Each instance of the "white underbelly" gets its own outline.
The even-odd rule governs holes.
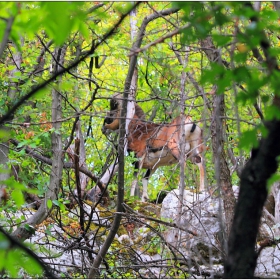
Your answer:
[[[145,155],[143,164],[143,168],[148,169],[154,169],[155,167],[162,166],[170,165],[175,163],[178,162],[177,160],[172,154],[169,149],[165,149],[155,152],[149,152]]]

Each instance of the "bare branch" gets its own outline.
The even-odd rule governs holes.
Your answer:
[[[52,159],[49,158],[39,154],[40,153],[37,153],[32,149],[26,146],[21,148],[22,149],[24,149],[26,153],[35,159],[36,159],[48,165],[52,165]],[[98,186],[100,188],[103,190],[104,188],[103,184],[100,181],[98,177],[97,177],[90,171],[86,168],[81,166],[79,166],[79,171],[86,175],[94,181]],[[64,162],[63,167],[63,168],[68,169],[74,169],[75,167],[73,163],[69,162]],[[19,143],[20,142],[14,139],[10,139],[9,142],[16,146],[18,146]]]
[[[157,44],[162,43],[168,38],[170,38],[180,33],[185,29],[187,29],[190,25],[191,24],[186,24],[180,28],[176,29],[173,31],[167,34],[148,44],[142,48],[134,49],[132,49],[129,55],[129,57],[130,57],[135,54],[137,54],[146,50],[152,46],[156,45]]]

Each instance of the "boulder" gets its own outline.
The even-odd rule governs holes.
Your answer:
[[[215,197],[211,197],[207,192],[202,192],[197,194],[185,189],[183,197],[182,217],[179,224],[180,229],[168,227],[164,233],[165,240],[176,248],[178,254],[187,258],[196,264],[191,268],[198,272],[198,275],[202,275],[200,269],[209,275],[211,275],[211,270],[215,275],[215,267],[222,264],[221,244],[220,233],[224,218],[223,203],[221,199]],[[271,278],[279,277],[280,273],[280,250],[278,246],[275,247],[267,247],[262,250],[259,257],[255,275],[259,277]],[[179,189],[169,192],[162,202],[161,214],[161,218],[173,223],[178,220],[179,194]],[[263,217],[260,229],[261,235],[269,240],[274,240],[274,232]],[[234,193],[237,199],[239,190],[238,186],[233,186]],[[218,274],[222,274],[221,269]]]
[[[167,242],[178,248],[180,253],[193,259],[198,263],[213,262],[220,262],[221,258],[219,237],[221,217],[223,215],[221,201],[218,199],[213,199],[208,193],[204,192],[197,194],[185,189],[184,195],[181,221],[179,223],[181,230],[171,228],[165,231],[165,237]],[[178,214],[179,194],[179,190],[177,189],[170,192],[165,198],[162,203],[161,218],[166,219],[173,223],[177,220]]]

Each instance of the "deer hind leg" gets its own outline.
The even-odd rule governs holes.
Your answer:
[[[106,124],[103,126],[107,129],[113,130],[117,130],[119,127],[119,119],[115,119],[112,123],[108,124]]]
[[[167,146],[171,152],[174,157],[179,161],[181,155],[180,144],[180,138],[178,137],[178,133],[177,133],[171,137],[170,138],[167,143]],[[185,148],[184,146],[185,153],[189,153],[190,149],[191,151],[191,146],[187,139],[186,139],[184,144]]]
[[[119,109],[117,112],[112,114],[111,112],[108,117],[107,116],[105,120],[104,121],[104,127],[107,129],[113,130],[113,131],[118,129],[119,127],[119,125],[120,121],[119,123],[120,113],[121,113]]]
[[[201,191],[205,191],[205,171],[203,163],[203,158],[201,156],[197,155],[194,158],[195,164],[198,166],[200,174],[200,183],[199,192]]]

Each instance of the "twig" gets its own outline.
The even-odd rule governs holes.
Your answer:
[[[138,52],[142,52],[146,50],[152,46],[157,45],[155,44],[161,43],[165,41],[165,39],[172,37],[182,32],[182,31],[190,26],[190,24],[185,24],[187,25],[183,25],[182,27],[175,30],[169,33],[164,36],[163,36],[152,42],[141,48],[131,50],[130,54],[128,56],[130,57],[134,55],[140,53]]]
[[[118,21],[99,41],[95,46],[93,49],[93,47],[83,55],[80,59],[76,60],[71,64],[67,67],[58,71],[48,79],[40,84],[33,87],[32,88],[29,92],[18,100],[15,104],[5,115],[0,118],[0,124],[4,123],[5,121],[9,120],[10,116],[14,114],[17,109],[27,100],[40,90],[42,89],[52,82],[56,80],[56,78],[69,71],[78,65],[87,58],[94,53],[95,50],[104,42],[115,33],[115,31],[120,25],[126,17],[134,8],[138,6],[140,2],[136,2],[132,8],[125,13],[121,15],[120,19]]]
[[[41,155],[37,153],[32,149],[26,146],[24,146],[18,149],[24,149],[27,154],[36,159],[47,164],[48,165],[52,165],[52,159],[49,158]],[[95,176],[92,172],[85,168],[81,166],[79,167],[79,171],[91,178],[98,186],[101,190],[104,190],[104,186],[103,186],[102,182],[100,182],[99,178]],[[68,169],[74,169],[74,164],[70,162],[64,162],[63,168]],[[19,144],[19,141],[18,141],[14,139],[10,139],[9,142],[16,146]]]
[[[151,217],[141,214],[140,214],[136,212],[126,204],[124,202],[123,204],[124,208],[125,208],[130,211],[129,212],[133,213],[134,218],[135,217],[138,217],[153,221],[170,227],[177,228],[184,231],[189,233],[195,236],[199,236],[198,235],[196,232],[189,230],[188,230],[175,223],[171,223],[167,222]],[[128,216],[132,216],[132,214],[128,213],[123,213],[120,215]]]

